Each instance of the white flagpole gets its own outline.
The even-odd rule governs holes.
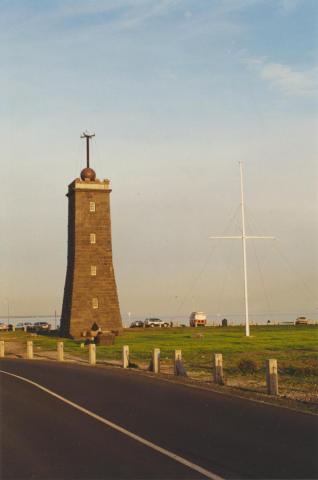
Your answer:
[[[245,332],[246,336],[250,336],[249,318],[248,297],[247,272],[247,265],[246,242],[247,239],[275,239],[275,237],[269,236],[252,236],[246,235],[245,222],[245,208],[244,201],[243,178],[243,174],[242,161],[239,162],[240,168],[240,174],[241,196],[241,211],[242,231],[241,235],[229,236],[209,236],[210,239],[242,239],[243,260],[244,282],[244,290],[245,312]]]
[[[248,299],[247,273],[246,247],[246,241],[245,220],[244,201],[243,178],[243,173],[242,162],[239,162],[240,168],[240,173],[241,195],[241,208],[242,230],[242,238],[243,260],[244,282],[244,287],[245,309],[245,330],[246,336],[250,336],[249,320]]]

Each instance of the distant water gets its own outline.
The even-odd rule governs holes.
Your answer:
[[[305,316],[314,323],[318,323],[318,315],[313,315],[306,313],[301,312],[297,313],[286,313],[264,314],[250,314],[250,324],[265,325],[269,319],[271,324],[287,324],[287,322],[294,322],[298,316]],[[144,320],[149,317],[158,318],[169,322],[173,322],[173,326],[189,325],[189,316],[191,312],[187,315],[179,315],[141,314],[134,315],[133,313],[129,316],[122,313],[123,326],[129,326],[131,322],[138,320]],[[60,316],[35,316],[13,316],[9,318],[9,323],[16,325],[19,323],[28,322],[34,323],[39,321],[48,322],[51,326],[52,330],[58,328],[60,323]],[[225,314],[217,315],[206,312],[209,326],[215,326],[220,325],[223,318],[227,319],[229,325],[240,325],[245,323],[245,317],[241,314]],[[0,316],[0,321],[4,323],[8,323],[8,316]]]
[[[249,318],[250,325],[266,325],[269,319],[271,324],[286,324],[286,322],[294,322],[298,316],[305,316],[310,320],[317,323],[318,321],[318,313],[314,316],[303,312],[297,313],[286,313],[264,314],[254,314],[250,313]],[[185,325],[189,326],[189,317],[191,312],[187,315],[182,315],[174,316],[155,314],[137,315],[131,314],[129,319],[128,315],[122,314],[123,324],[128,327],[131,322],[138,320],[143,320],[150,317],[159,318],[169,322],[173,322],[173,326]],[[216,326],[221,324],[222,319],[226,318],[229,325],[236,325],[245,324],[245,316],[241,314],[224,314],[218,315],[205,312],[207,316],[207,324],[210,326]]]
[[[33,324],[36,322],[46,322],[50,324],[52,329],[54,329],[58,328],[60,323],[60,319],[57,315],[56,319],[55,316],[44,316],[38,315],[40,316],[33,315],[35,316],[10,316],[8,322],[8,317],[6,316],[0,316],[0,322],[8,324],[6,323],[12,324],[16,326],[20,323],[29,322]]]

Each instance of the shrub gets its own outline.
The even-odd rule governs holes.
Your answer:
[[[256,373],[257,369],[257,365],[255,361],[251,359],[243,359],[239,361],[238,366],[239,371],[243,374],[252,374]]]
[[[129,368],[138,369],[139,368],[137,364],[133,362],[129,362]]]

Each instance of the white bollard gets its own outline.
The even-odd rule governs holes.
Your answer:
[[[24,325],[23,327],[25,334],[27,331],[27,325]]]
[[[64,343],[62,342],[57,342],[57,357],[58,361],[64,361]]]
[[[122,356],[122,367],[124,368],[128,368],[129,366],[129,346],[125,345],[124,347],[123,345]]]
[[[155,348],[153,351],[152,366],[153,364],[153,372],[157,374],[160,373],[160,350],[159,348]]]
[[[27,341],[27,351],[26,355],[27,359],[33,359],[33,342],[31,341]]]
[[[214,383],[221,385],[225,384],[224,383],[223,366],[223,359],[222,354],[215,354],[214,357],[214,366],[213,370],[214,378]]]
[[[0,358],[4,358],[5,354],[5,343],[4,341],[0,341]]]
[[[14,325],[12,325],[12,332],[15,332],[16,328],[16,326]]]
[[[278,391],[278,373],[277,360],[275,359],[268,359],[266,362],[266,376],[267,392],[268,394],[277,396],[279,394]]]
[[[176,376],[180,376],[187,377],[187,373],[182,360],[182,354],[181,350],[175,350],[174,353],[174,373]]]
[[[89,346],[89,364],[94,365],[96,364],[96,345],[94,343],[90,343]]]
[[[175,350],[174,353],[174,374],[177,375],[178,375],[178,363],[182,362],[182,351],[180,350]]]

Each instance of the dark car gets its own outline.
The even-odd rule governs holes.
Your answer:
[[[135,321],[130,324],[130,328],[143,328],[144,326],[144,322],[139,320]]]

